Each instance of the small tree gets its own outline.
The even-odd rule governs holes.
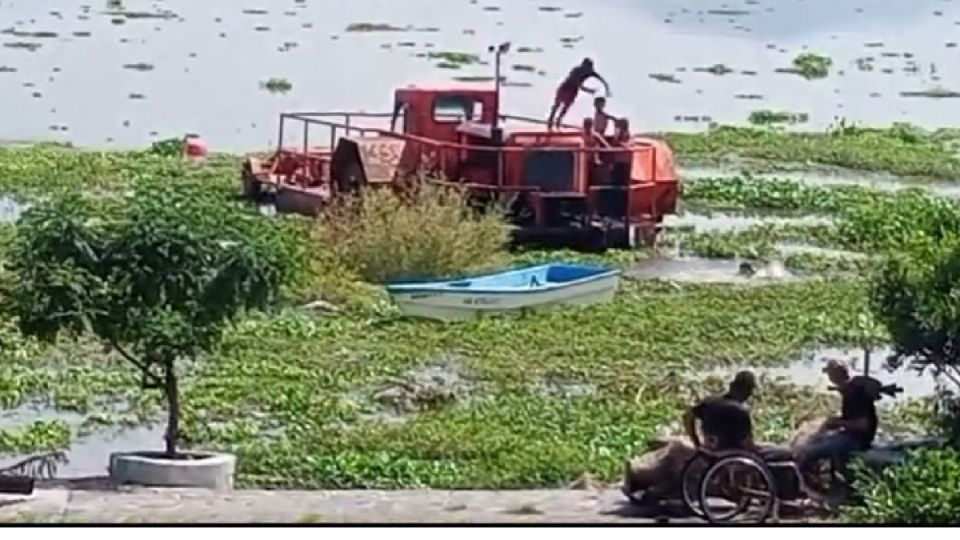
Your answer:
[[[60,197],[29,210],[18,224],[18,235],[10,257],[8,301],[24,334],[51,341],[63,332],[73,336],[91,332],[143,373],[144,387],[162,389],[167,404],[166,457],[176,458],[180,415],[179,384],[175,367],[179,359],[194,358],[215,349],[226,326],[243,310],[264,307],[276,298],[282,285],[298,267],[300,250],[289,248],[278,225],[223,201],[216,192],[199,185],[145,183],[124,199],[107,204],[75,195]]]
[[[893,342],[894,354],[891,362],[897,365],[907,362],[919,372],[931,371],[953,383],[955,390],[960,390],[960,240],[954,236],[937,241],[922,241],[899,253],[889,255],[873,280],[871,304],[876,317],[886,328]]]

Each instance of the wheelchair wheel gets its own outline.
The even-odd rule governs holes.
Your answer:
[[[715,458],[703,452],[697,452],[694,456],[687,461],[682,470],[681,477],[681,481],[682,499],[687,511],[701,518],[705,517],[704,512],[700,504],[699,489],[705,473]]]
[[[743,453],[719,457],[705,472],[699,488],[699,504],[707,521],[712,524],[728,523],[741,516],[746,522],[758,524],[765,522],[773,512],[777,504],[777,491],[771,472],[759,457]],[[721,509],[714,505],[717,498],[727,503]]]

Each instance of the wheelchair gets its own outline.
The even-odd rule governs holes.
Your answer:
[[[738,523],[762,524],[771,518],[778,519],[783,505],[800,509],[823,504],[833,475],[832,470],[818,470],[816,475],[802,475],[791,449],[780,447],[766,447],[757,452],[736,450],[714,452],[702,449],[687,462],[681,474],[683,502],[689,512],[713,524],[732,523],[739,518]]]

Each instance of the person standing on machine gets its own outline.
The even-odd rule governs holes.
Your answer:
[[[551,109],[547,124],[548,130],[560,126],[564,117],[576,99],[580,90],[594,94],[595,90],[582,86],[589,78],[597,78],[604,86],[607,97],[610,97],[610,88],[605,79],[595,71],[593,61],[589,58],[585,58],[580,65],[572,69],[556,91],[555,100]]]

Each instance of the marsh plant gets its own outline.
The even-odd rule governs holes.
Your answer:
[[[433,278],[449,276],[503,262],[504,249],[509,239],[509,228],[503,213],[494,208],[480,213],[472,207],[467,193],[461,189],[432,183],[423,178],[400,193],[388,190],[369,190],[358,196],[343,199],[322,216],[314,230],[318,245],[333,252],[336,258],[368,282],[379,283],[395,280]]]

